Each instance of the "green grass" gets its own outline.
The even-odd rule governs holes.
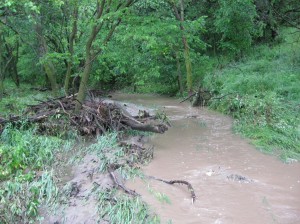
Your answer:
[[[51,166],[54,162],[56,153],[69,149],[74,143],[72,140],[68,141],[58,137],[48,136],[41,136],[34,127],[28,127],[28,124],[25,123],[18,128],[8,125],[0,136],[1,143],[0,148],[0,223],[30,223],[38,217],[38,207],[43,203],[49,204],[54,201],[58,192],[53,176],[53,172]]]
[[[0,101],[0,117],[4,115],[14,114],[17,115],[21,114],[26,108],[27,105],[31,105],[37,103],[36,99],[40,100],[47,99],[45,98],[51,96],[51,92],[50,91],[43,92],[32,90],[31,89],[32,86],[28,84],[21,84],[20,88],[16,88],[14,84],[9,80],[5,80],[4,85],[5,83],[5,94],[4,98]]]
[[[160,222],[159,218],[155,215],[153,215],[148,206],[142,201],[140,197],[134,197],[123,194],[115,189],[99,190],[98,193],[98,209],[99,219],[108,221],[113,224],[144,223],[155,224]],[[136,161],[134,155],[127,155],[126,148],[118,146],[117,140],[118,138],[118,133],[114,132],[102,136],[99,136],[94,143],[87,147],[86,151],[89,152],[96,153],[97,157],[101,160],[101,165],[99,168],[99,172],[106,172],[109,165],[112,164],[119,164],[120,166],[117,170],[126,180],[137,176],[143,176],[143,174],[138,168],[132,167],[124,161],[132,157],[132,162],[140,162]]]
[[[58,192],[58,190],[53,180],[53,176],[52,172],[45,171],[39,178],[35,178],[34,175],[19,175],[13,178],[6,182],[0,183],[0,200],[1,204],[0,209],[0,223],[33,223],[38,216],[38,209],[40,204],[43,203],[51,204],[54,200]]]
[[[95,143],[91,144],[86,150],[89,152],[95,152],[97,156],[101,161],[101,165],[99,168],[100,171],[103,172],[107,171],[108,166],[111,164],[118,164],[120,159],[125,156],[125,153],[122,147],[119,147],[117,141],[117,135],[119,135],[115,132],[107,134],[106,135],[98,136]]]
[[[0,136],[0,223],[32,223],[39,217],[38,213],[38,209],[41,204],[50,204],[54,202],[58,192],[54,179],[54,172],[52,168],[57,154],[70,149],[74,144],[76,137],[74,134],[67,136],[54,136],[40,135],[37,127],[23,120],[17,124],[7,124]],[[0,117],[5,117],[13,114],[18,115],[22,114],[28,105],[37,103],[36,99],[45,100],[47,96],[51,96],[49,92],[42,92],[31,90],[31,85],[23,84],[18,90],[10,80],[5,80],[5,96],[0,102]]]
[[[283,29],[281,38],[282,42],[273,46],[262,45],[255,47],[250,55],[239,62],[228,64],[228,66],[221,70],[217,70],[214,74],[207,75],[204,81],[204,86],[221,96],[229,94],[220,100],[215,100],[211,101],[210,107],[217,110],[230,115],[235,119],[234,130],[251,139],[256,146],[263,151],[273,153],[279,153],[282,159],[286,161],[288,158],[300,159],[300,50],[300,33],[292,29]]]
[[[148,206],[138,197],[132,197],[125,195],[118,195],[116,191],[106,190],[108,191],[103,191],[99,192],[99,203],[98,210],[99,216],[108,221],[112,224],[127,224],[131,223],[142,224],[146,223],[151,224],[156,224],[160,223],[160,219],[155,215],[153,215]]]

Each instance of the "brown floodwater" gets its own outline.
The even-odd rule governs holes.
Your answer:
[[[134,189],[142,195],[142,199],[148,203],[154,212],[160,216],[162,223],[185,224],[207,223],[220,224],[257,224],[280,223],[285,224],[300,223],[300,163],[284,164],[276,156],[267,155],[259,151],[245,139],[232,133],[232,119],[206,108],[191,108],[188,103],[179,104],[179,100],[165,97],[149,95],[117,94],[114,99],[135,103],[165,111],[171,120],[172,127],[163,135],[154,135],[150,141],[155,147],[154,159],[151,163],[143,168],[144,174],[167,180],[184,180],[190,182],[194,188],[197,196],[196,202],[192,204],[191,197],[186,186],[178,185],[169,185],[155,180],[143,181],[139,179],[127,183],[127,187]]]

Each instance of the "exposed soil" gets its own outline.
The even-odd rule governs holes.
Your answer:
[[[71,173],[69,173],[70,180],[64,183],[64,187],[61,193],[61,197],[64,196],[61,200],[58,206],[54,210],[47,213],[43,210],[43,214],[45,217],[43,223],[70,223],[78,224],[87,223],[97,223],[97,221],[100,221],[97,215],[97,201],[96,196],[97,195],[93,194],[98,186],[102,189],[112,188],[114,184],[108,173],[104,174],[99,172],[100,162],[96,155],[92,154],[88,154],[83,157],[81,162],[76,167],[76,165],[71,168]],[[99,223],[105,223],[103,220]]]

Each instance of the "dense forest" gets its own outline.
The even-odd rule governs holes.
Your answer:
[[[113,89],[134,86],[136,91],[152,91],[173,94],[189,91],[202,84],[203,76],[212,71],[211,67],[224,67],[226,62],[243,60],[254,45],[266,43],[273,45],[281,41],[281,25],[292,26],[299,29],[299,10],[297,1],[217,1],[92,1],[61,1],[57,0],[49,1],[10,1],[6,0],[0,5],[1,31],[1,99],[3,95],[4,89],[3,83],[4,79],[12,79],[18,87],[22,83],[30,83],[34,85],[41,85],[51,88],[54,93],[64,88],[64,93],[69,93],[72,88],[79,91],[78,101],[82,101],[88,88],[92,87]],[[226,61],[221,60],[226,56]]]
[[[298,0],[94,0],[1,0],[0,5],[0,123],[13,115],[23,114],[26,106],[33,103],[35,99],[43,100],[50,96],[59,97],[76,94],[75,112],[80,111],[89,90],[100,90],[104,93],[111,91],[120,90],[127,93],[156,93],[191,100],[194,105],[208,106],[234,118],[234,130],[250,139],[260,150],[277,154],[285,163],[300,159],[300,9]],[[52,150],[59,145],[63,148],[78,137],[71,136],[66,142],[65,137],[38,135],[34,137],[36,129],[27,125],[0,124],[2,132],[0,150],[0,185],[6,186],[0,189],[0,222],[13,223],[15,216],[26,223],[36,218],[41,194],[38,190],[44,186],[48,203],[53,190],[49,188],[50,178],[49,173],[45,174],[43,182],[26,188],[30,194],[23,203],[17,195],[25,196],[20,186],[26,182],[33,183],[35,176],[28,169],[38,170],[52,162]],[[1,206],[9,201],[16,201],[13,205]],[[21,152],[23,148],[31,148],[25,153]],[[43,153],[38,148],[46,148]]]

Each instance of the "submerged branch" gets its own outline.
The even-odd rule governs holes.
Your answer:
[[[182,180],[174,180],[168,181],[158,178],[157,178],[153,176],[147,176],[148,178],[156,180],[172,185],[176,183],[179,184],[183,184],[187,186],[189,191],[190,191],[192,199],[192,203],[195,203],[196,199],[196,195],[194,189],[190,183],[186,181]]]

